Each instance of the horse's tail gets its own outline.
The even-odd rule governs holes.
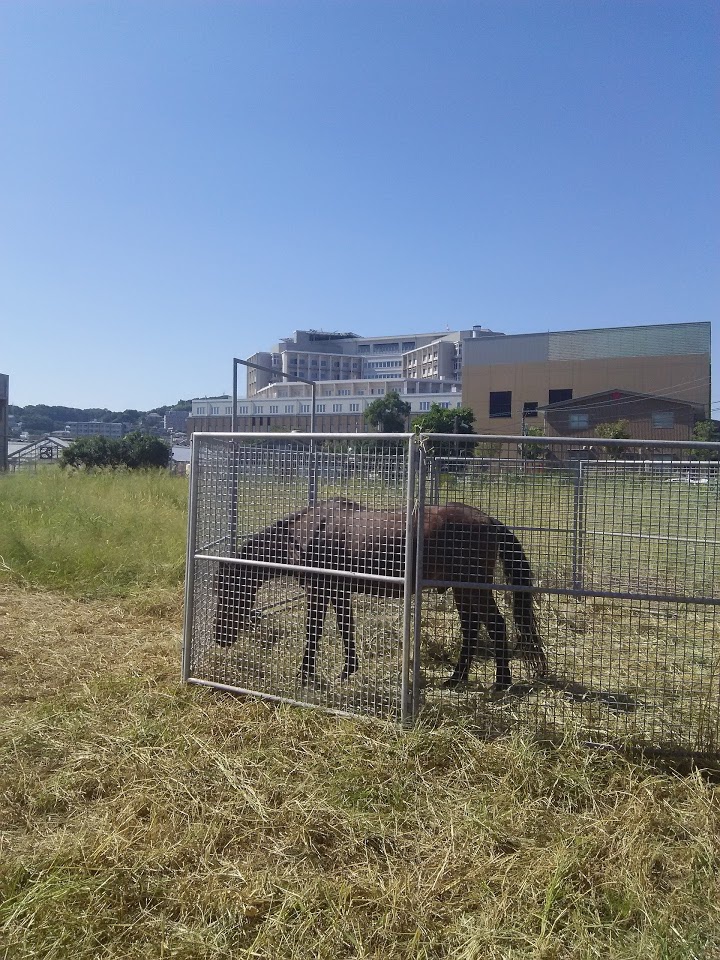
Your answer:
[[[519,540],[508,527],[499,524],[498,537],[499,555],[507,583],[518,588],[513,593],[513,617],[519,636],[519,640],[516,650],[519,655],[533,664],[539,677],[547,674],[547,661],[536,623],[533,598],[532,569]]]

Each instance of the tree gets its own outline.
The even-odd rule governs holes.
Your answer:
[[[369,426],[380,432],[391,433],[399,433],[406,431],[406,422],[411,410],[410,405],[402,400],[396,391],[391,391],[369,404],[364,414],[364,419]]]
[[[522,443],[520,446],[521,456],[526,460],[538,460],[543,458],[550,448],[538,443]],[[544,436],[544,432],[541,426],[531,426],[526,430],[526,435],[530,437],[539,437]]]
[[[414,420],[414,427],[422,433],[454,434],[459,435],[474,435],[474,427],[475,415],[472,409],[468,407],[462,407],[453,409],[441,407],[438,403],[433,403],[429,411]],[[473,448],[471,444],[452,441],[433,441],[428,443],[428,449],[433,455],[443,457],[456,456],[473,456]]]
[[[102,436],[80,437],[63,450],[60,462],[62,467],[109,468],[115,468],[121,464],[121,458],[120,441]]]
[[[168,466],[171,454],[171,448],[166,442],[152,435],[142,433],[138,431],[134,431],[121,439],[121,462],[130,469],[149,468],[164,468]]]
[[[424,433],[437,433],[474,434],[475,415],[472,409],[468,407],[461,407],[453,409],[443,408],[437,403],[433,403],[429,411],[414,420],[414,426]]]
[[[692,433],[692,439],[701,442],[716,442],[720,441],[720,425],[718,421],[710,420],[702,420],[695,423]],[[701,460],[715,460],[720,459],[720,453],[709,449],[697,448],[692,451],[692,456]]]
[[[168,465],[172,451],[168,444],[156,437],[135,431],[120,439],[111,438],[100,436],[80,438],[69,445],[62,453],[61,466],[93,468],[114,468],[122,466],[131,469],[164,468]]]
[[[595,435],[601,438],[611,440],[622,440],[631,438],[629,421],[625,418],[620,420],[598,424],[595,428]],[[608,458],[619,459],[632,456],[633,452],[631,448],[610,444],[600,446],[600,450],[604,452]]]

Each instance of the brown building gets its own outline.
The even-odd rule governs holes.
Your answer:
[[[465,341],[463,357],[463,402],[474,410],[476,417],[475,429],[479,433],[520,435],[524,422],[529,425],[542,421],[531,419],[542,407],[609,391],[620,391],[681,401],[696,412],[699,419],[708,416],[710,401],[710,323],[698,322],[500,336]]]
[[[546,436],[595,437],[597,428],[604,424],[626,421],[630,438],[642,440],[690,440],[695,422],[703,417],[703,410],[700,406],[679,400],[622,390],[609,390],[546,406],[539,412],[544,415]]]

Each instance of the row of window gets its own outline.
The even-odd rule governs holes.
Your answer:
[[[489,397],[489,416],[493,418],[512,417],[512,391],[491,391]],[[675,416],[674,411],[651,411],[651,426],[658,429],[675,427]],[[590,415],[586,412],[568,412],[568,427],[572,430],[587,429],[590,425]],[[549,390],[549,404],[556,403],[572,399],[572,389]],[[524,402],[522,414],[523,418],[537,417],[539,402]]]
[[[491,391],[489,395],[489,416],[493,418],[512,417],[512,391]],[[552,404],[572,399],[573,393],[572,389],[550,389],[548,396],[548,403]],[[538,402],[525,402],[523,406],[523,417],[530,417],[537,416]]]
[[[316,413],[344,413],[346,403],[340,402],[327,403],[317,402],[316,407]],[[272,415],[279,415],[283,406],[282,413],[292,415],[296,413],[295,403],[287,403],[283,405],[277,404],[270,404],[267,408],[267,412]],[[253,409],[249,404],[239,404],[237,408],[238,415],[264,415],[266,409],[264,405],[255,405]],[[349,402],[347,406],[348,413],[359,413],[362,409],[361,402]],[[433,403],[438,403],[432,399],[419,402],[419,408],[421,412],[429,411]],[[311,403],[301,402],[298,406],[298,413],[303,414],[309,414],[311,409]],[[221,407],[212,405],[207,410],[208,414],[213,416],[221,414]],[[195,416],[204,416],[206,412],[206,407],[197,407],[194,413]],[[437,404],[442,408],[449,409],[452,404],[448,401],[442,401]],[[230,416],[232,412],[232,406],[224,406],[224,414]],[[454,406],[462,406],[459,399]]]

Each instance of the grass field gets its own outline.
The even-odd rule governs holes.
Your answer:
[[[383,958],[387,960],[559,960],[565,958],[683,960],[720,957],[720,798],[717,787],[698,772],[685,776],[610,753],[584,750],[569,737],[561,748],[549,749],[518,736],[483,742],[460,722],[403,731],[388,723],[347,720],[182,686],[179,680],[186,481],[162,476],[48,475],[0,477],[0,866],[0,954],[5,960],[127,958]]]

